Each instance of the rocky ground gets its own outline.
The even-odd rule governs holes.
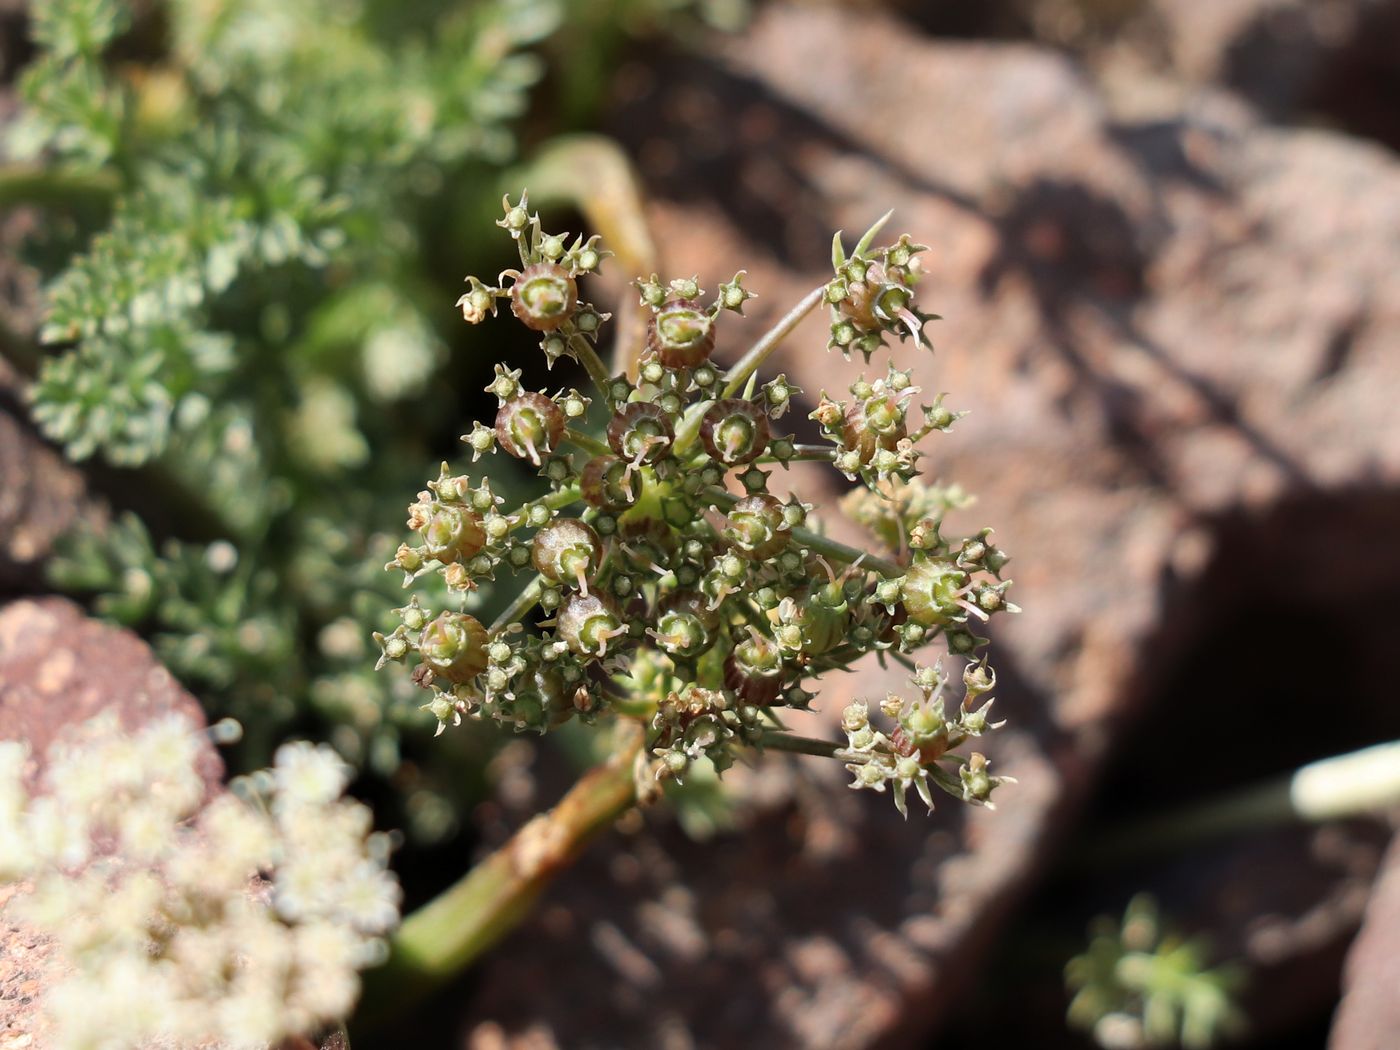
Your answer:
[[[945,806],[928,822],[846,789],[838,768],[776,759],[736,773],[744,800],[736,830],[699,844],[659,814],[626,822],[555,887],[534,920],[438,1006],[456,1011],[463,1046],[855,1047],[1065,1045],[1060,967],[1081,944],[1085,921],[1142,888],[1256,974],[1246,1000],[1258,1045],[1317,1045],[1345,985],[1331,1044],[1341,1050],[1379,1050],[1394,1038],[1400,856],[1383,819],[1199,842],[1180,854],[1093,862],[1095,842],[1122,817],[1228,791],[1321,756],[1400,736],[1394,690],[1400,585],[1400,266],[1400,105],[1376,105],[1400,74],[1379,45],[1400,7],[1380,0],[1080,3],[1023,0],[957,26],[919,6],[765,5],[747,34],[635,60],[618,71],[613,131],[638,161],[667,270],[721,280],[743,265],[760,297],[721,340],[730,355],[822,277],[832,229],[859,230],[893,202],[896,226],[929,244],[924,305],[945,317],[931,327],[937,354],[905,357],[922,386],[972,414],[929,445],[931,471],[979,494],[960,527],[996,526],[1024,612],[996,633],[1000,713],[1011,720],[991,758],[1017,779],[995,813]],[[69,686],[73,670],[97,661],[132,670],[101,678],[110,696],[189,704],[131,635],[95,625],[68,603],[17,597],[0,607],[0,736],[44,734],[98,701]],[[79,515],[102,515],[101,499],[28,428],[15,379],[0,377],[0,588],[14,596],[44,589],[38,567],[53,537]],[[841,391],[861,369],[824,353],[822,321],[810,321],[775,362],[808,392]],[[548,771],[482,816],[488,842],[549,800]],[[12,930],[0,964],[0,1029],[33,991]],[[903,677],[872,666],[826,690],[827,718],[850,695],[880,695]],[[801,484],[836,501],[841,478],[812,470]],[[861,535],[828,513],[831,531],[856,544]]]
[[[1171,28],[1165,56],[1106,46],[1080,58],[1033,43],[936,40],[888,13],[771,6],[742,40],[621,70],[616,130],[639,160],[667,266],[714,282],[744,264],[759,295],[747,332],[756,332],[822,277],[832,229],[860,230],[893,201],[896,226],[931,244],[925,295],[938,353],[916,365],[916,381],[972,414],[930,448],[935,472],[980,494],[964,526],[995,525],[1026,611],[996,636],[1007,737],[993,761],[1021,779],[996,813],[948,811],[910,826],[809,764],[753,774],[755,802],[740,833],[699,847],[660,821],[625,830],[566,879],[532,927],[496,955],[472,1001],[468,1046],[917,1046],[936,1030],[957,1044],[1054,1046],[1064,1002],[1057,975],[1074,942],[1047,966],[1017,967],[1016,947],[1066,942],[1096,909],[1145,887],[1256,972],[1251,1008],[1259,1040],[1324,1024],[1385,843],[1384,824],[1288,829],[1115,870],[1065,868],[1110,794],[1129,791],[1145,808],[1164,807],[1400,732],[1396,713],[1379,709],[1398,668],[1388,642],[1400,580],[1399,357],[1400,166],[1390,149],[1360,137],[1275,123],[1292,111],[1263,84],[1223,85],[1228,56],[1249,53],[1284,5],[1241,5],[1213,30],[1172,5],[1139,13],[1125,40],[1150,22]],[[841,391],[861,368],[825,354],[821,320],[804,327],[775,362],[809,392]],[[871,666],[822,697],[829,712],[848,694],[879,695],[902,677]],[[1297,45],[1319,68],[1343,29]],[[1369,1047],[1359,1022],[1340,1027],[1336,1046]],[[1347,1010],[1377,1009],[1358,986]],[[1378,13],[1352,4],[1355,26]],[[1322,692],[1336,717],[1317,717]]]

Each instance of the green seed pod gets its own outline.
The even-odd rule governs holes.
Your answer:
[[[628,631],[614,607],[597,593],[589,595],[573,594],[566,599],[557,616],[555,632],[575,654],[584,657],[602,657],[607,654],[609,642],[613,639],[627,636]]]
[[[904,608],[910,621],[926,627],[938,627],[965,620],[967,615],[964,609],[958,604],[968,576],[948,561],[926,558],[915,561],[904,578],[902,588]]]
[[[776,700],[782,688],[785,670],[781,649],[772,639],[751,628],[749,637],[738,642],[727,656],[724,665],[724,685],[743,701],[758,706],[766,706]]]
[[[423,665],[436,675],[456,684],[468,682],[486,669],[488,662],[486,630],[480,622],[470,615],[453,612],[443,612],[423,628],[418,643]]]
[[[589,593],[588,582],[596,573],[602,561],[603,546],[596,532],[587,524],[577,519],[563,518],[542,527],[534,536],[532,546],[532,562],[536,570],[552,582],[565,585],[577,585],[584,596]]]
[[[728,466],[750,462],[766,450],[770,436],[768,417],[764,411],[749,401],[738,399],[727,399],[716,402],[705,414],[702,420],[700,435],[703,444],[712,458]]]
[[[563,413],[551,399],[539,393],[523,391],[500,406],[494,423],[498,446],[516,458],[528,459],[538,467],[542,462],[541,456],[552,452],[562,437],[566,424]]]
[[[582,473],[580,482],[582,498],[592,506],[615,513],[620,512],[634,505],[640,497],[641,485],[638,476],[630,471],[627,463],[615,456],[601,455],[589,460]]]
[[[777,555],[787,544],[791,534],[785,523],[783,504],[771,495],[764,493],[741,498],[728,512],[724,534],[737,550],[753,560],[765,561]]]
[[[696,300],[673,299],[662,305],[650,322],[647,337],[647,349],[669,368],[696,367],[709,359],[715,344],[714,319]]]
[[[551,262],[542,262],[528,267],[515,279],[511,291],[512,311],[520,321],[533,330],[542,332],[557,329],[573,315],[577,306],[577,284],[563,267]]]
[[[652,463],[666,454],[674,440],[674,426],[659,406],[646,402],[637,402],[626,405],[614,415],[607,428],[608,443],[617,454],[630,463]]]
[[[841,579],[836,578],[814,590],[802,609],[802,623],[805,651],[813,656],[830,650],[845,640],[848,630],[850,605]]]

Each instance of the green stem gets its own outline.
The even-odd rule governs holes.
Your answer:
[[[108,171],[87,172],[35,166],[16,165],[0,168],[0,210],[24,204],[54,209],[93,204],[108,206],[121,188],[116,176]]]
[[[796,445],[794,454],[781,459],[772,455],[758,456],[755,462],[766,465],[778,463],[785,466],[790,462],[800,461],[811,462],[830,462],[834,460],[837,451],[830,447],[810,445]]]
[[[564,439],[587,451],[591,452],[597,455],[612,455],[613,451],[606,443],[592,436],[571,427],[565,430]]]
[[[862,567],[891,578],[903,577],[907,571],[904,567],[866,551],[861,551],[801,527],[790,530],[792,539],[800,545],[828,559],[849,565],[860,559]],[[734,506],[740,498],[712,487],[705,489],[704,494],[717,505],[726,510]]]
[[[613,756],[581,777],[553,809],[532,819],[504,844],[436,898],[409,915],[391,940],[389,958],[383,967],[366,973],[364,997],[354,1019],[357,1028],[373,1028],[407,1011],[441,985],[466,968],[526,918],[540,895],[553,878],[571,865],[587,845],[637,802],[633,765],[645,736],[639,722],[619,722],[620,742]]]
[[[845,745],[836,742],[773,730],[765,730],[756,742],[756,746],[761,750],[774,750],[820,757],[833,758]]]
[[[611,378],[603,362],[589,341],[582,336],[577,336],[569,340],[570,350],[583,365],[600,393],[607,396]]]
[[[499,614],[490,626],[488,633],[493,635],[521,619],[539,600],[543,585],[543,578],[537,574],[535,578],[525,586],[512,602]]]
[[[823,299],[827,287],[823,284],[812,290],[766,333],[750,349],[726,374],[727,381],[722,394],[722,398],[731,398],[741,389],[748,378],[792,331]]]

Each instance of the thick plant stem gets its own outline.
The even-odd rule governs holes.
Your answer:
[[[611,378],[605,365],[592,346],[587,340],[580,336],[569,341],[570,350],[588,373],[595,386],[602,395],[607,395]]]
[[[382,968],[367,972],[364,997],[355,1019],[356,1027],[373,1027],[409,1009],[442,984],[466,968],[528,916],[536,900],[552,879],[572,864],[587,845],[637,802],[633,767],[645,737],[641,724],[630,720],[619,723],[620,741],[611,759],[585,773],[553,809],[532,819],[501,847],[470,870],[461,880],[407,917],[391,942],[389,959]]]

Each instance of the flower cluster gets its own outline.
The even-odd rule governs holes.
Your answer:
[[[1004,724],[987,720],[991,699],[978,706],[977,701],[995,687],[995,674],[985,662],[967,664],[963,675],[964,697],[953,716],[948,714],[943,695],[948,680],[940,663],[916,667],[912,680],[922,696],[915,702],[891,692],[879,705],[880,712],[896,724],[889,735],[871,725],[869,705],[859,700],[845,708],[842,723],[849,745],[836,755],[848,761],[846,768],[855,776],[851,787],[882,792],[891,784],[895,804],[902,815],[907,815],[906,793],[912,786],[931,812],[934,806],[931,788],[935,786],[966,803],[995,808],[990,799],[994,788],[1015,779],[990,775],[987,757],[976,751],[965,757],[955,752],[964,743]]]
[[[87,724],[78,738],[50,750],[41,791],[30,797],[21,777],[29,756],[22,744],[0,741],[0,878],[31,882],[31,891],[10,899],[6,912],[56,940],[62,969],[44,1001],[62,1047],[133,1047],[169,1043],[260,1047],[346,1018],[359,994],[358,970],[383,956],[383,935],[398,922],[399,889],[387,866],[388,838],[371,832],[369,809],[342,796],[350,770],[328,747],[295,742],[278,749],[273,768],[236,783],[241,794],[221,793],[201,807],[207,788],[196,767],[203,745],[197,732],[179,717],[161,719],[129,735],[105,715]]]
[[[896,369],[852,384],[850,403],[821,396],[813,413],[827,441],[806,446],[776,428],[803,392],[782,374],[761,383],[758,367],[806,313],[824,301],[834,309],[833,345],[871,355],[890,334],[922,343],[926,316],[912,304],[918,246],[903,236],[892,247],[871,248],[878,223],[846,257],[838,235],[834,279],[811,293],[726,371],[712,362],[725,312],[741,313],[750,297],[741,270],[709,300],[695,278],[635,282],[647,328],[638,359],[605,366],[597,348],[607,315],[579,297],[579,284],[607,257],[597,240],[547,234],[522,195],[499,223],[517,243],[521,264],[489,284],[472,276],[458,305],[469,323],[497,314],[502,304],[538,338],[549,365],[567,356],[584,367],[594,392],[527,390],[520,370],[498,364],[488,390],[497,398],[497,414],[463,436],[473,459],[501,451],[537,473],[545,486],[538,497],[507,509],[487,478],[456,474],[447,463],[408,509],[414,541],[401,545],[390,566],[409,586],[428,573],[440,576],[452,598],[447,608],[427,609],[416,595],[398,612],[398,626],[377,638],[385,661],[414,662],[413,680],[432,694],[426,705],[444,727],[471,716],[541,733],[567,720],[611,713],[648,719],[655,777],[678,777],[702,755],[723,770],[741,747],[786,746],[778,709],[807,707],[815,679],[873,652],[910,664],[907,654],[940,637],[955,656],[972,657],[986,642],[972,628],[1011,606],[1000,573],[1008,558],[984,532],[956,540],[942,534],[942,512],[961,501],[956,489],[929,496],[917,481],[918,440],[958,419],[938,398],[921,407],[909,372]],[[773,492],[773,468],[799,460],[827,462],[862,485],[858,514],[885,543],[883,552],[854,550],[823,535],[800,496]],[[513,597],[489,626],[465,611],[468,594],[505,571],[520,578]],[[940,775],[933,747],[905,752],[895,779],[922,792]],[[984,802],[993,783],[980,756],[969,761],[962,796]],[[985,708],[939,728],[951,740],[985,726]],[[881,753],[842,751],[869,778],[888,765]]]

